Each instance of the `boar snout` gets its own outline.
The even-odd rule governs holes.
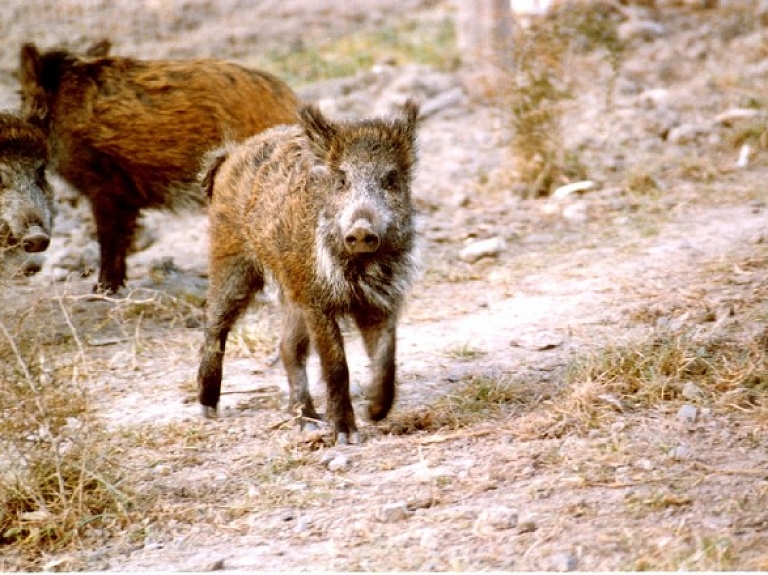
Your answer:
[[[368,253],[373,253],[379,248],[381,241],[378,233],[376,232],[368,219],[361,218],[354,222],[351,227],[346,233],[344,237],[345,247],[349,253],[353,254]]]
[[[378,252],[392,218],[389,207],[377,197],[364,197],[350,203],[342,212],[339,221],[345,250],[350,254],[368,254]]]
[[[48,247],[50,242],[50,236],[39,226],[35,225],[30,227],[26,234],[22,237],[21,244],[25,252],[33,253],[45,251]]]

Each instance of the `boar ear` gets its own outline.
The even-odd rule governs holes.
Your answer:
[[[109,55],[112,45],[110,40],[105,38],[93,44],[85,51],[85,55],[89,57],[97,58],[101,58],[106,57]]]
[[[401,120],[403,128],[405,132],[412,141],[414,139],[420,108],[419,104],[414,100],[409,98],[403,105]]]
[[[41,54],[35,45],[30,43],[25,43],[21,48],[18,74],[22,89],[22,107],[25,118],[35,124],[43,123],[48,115],[47,101],[43,85],[42,59]]]
[[[19,70],[20,80],[25,83],[32,82],[38,82],[40,77],[41,61],[41,56],[39,51],[35,45],[30,43],[26,43],[22,45],[20,52],[20,63]]]
[[[309,140],[311,148],[316,155],[320,158],[326,157],[330,148],[330,144],[337,133],[337,127],[324,116],[317,106],[309,104],[301,107],[299,111],[299,119]]]

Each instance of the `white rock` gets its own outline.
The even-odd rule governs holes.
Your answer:
[[[701,398],[704,394],[700,387],[691,381],[686,381],[683,387],[681,394],[685,399],[693,400]]]
[[[737,168],[744,168],[748,166],[751,152],[751,148],[749,144],[744,144],[741,148],[739,154],[736,164]]]
[[[691,124],[682,124],[671,129],[668,134],[667,139],[668,142],[674,144],[682,144],[694,142],[699,135],[706,133],[706,130],[702,127]]]
[[[589,191],[595,187],[595,182],[591,180],[586,180],[582,181],[574,182],[558,187],[551,196],[555,199],[560,200],[574,193]]]
[[[690,404],[685,404],[679,409],[677,414],[678,418],[682,423],[687,424],[691,424],[695,423],[697,416],[697,411],[696,407]]]
[[[656,22],[649,20],[641,20],[631,19],[619,25],[617,31],[620,40],[625,41],[630,41],[636,39],[647,41],[653,40],[665,34],[667,29],[662,25]]]
[[[731,125],[735,121],[745,119],[752,119],[762,114],[759,110],[751,108],[732,108],[719,114],[714,119],[715,124],[721,124],[727,126]]]
[[[582,201],[578,201],[568,205],[561,211],[564,218],[574,223],[585,223],[588,218],[588,207],[586,202]]]
[[[516,510],[501,506],[485,508],[477,518],[474,523],[473,529],[475,533],[481,534],[499,530],[503,530],[515,528],[518,523],[518,514]]]
[[[549,558],[552,571],[563,572],[576,571],[578,564],[576,557],[569,553],[557,553]]]
[[[409,515],[406,502],[403,501],[386,504],[379,509],[377,515],[378,520],[385,523],[389,523],[401,521],[407,519]]]
[[[634,466],[645,471],[650,471],[654,469],[654,465],[652,461],[648,459],[644,458],[639,460],[634,463]]]
[[[538,528],[535,518],[531,516],[527,516],[518,520],[517,525],[517,533],[521,534],[535,531]]]
[[[422,532],[419,541],[419,545],[423,548],[433,550],[439,549],[444,545],[440,538],[438,530],[434,528],[425,528]]]
[[[685,460],[690,458],[691,454],[690,450],[686,446],[681,445],[671,449],[668,453],[668,456],[672,459],[676,461],[680,461]]]
[[[469,263],[473,263],[484,257],[497,257],[506,247],[506,243],[503,237],[497,236],[489,239],[477,241],[470,244],[463,248],[459,254],[461,260]]]
[[[343,454],[339,454],[328,462],[327,466],[330,471],[337,471],[345,469],[349,466],[349,458]]]

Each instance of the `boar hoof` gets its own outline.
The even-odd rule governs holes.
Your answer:
[[[361,438],[359,432],[353,432],[349,434],[345,432],[341,432],[337,434],[336,445],[348,445],[353,444],[358,445],[362,443]]]
[[[202,414],[204,418],[211,419],[217,419],[218,415],[218,412],[216,407],[207,406],[202,404]]]
[[[307,432],[313,432],[320,431],[324,426],[323,422],[319,419],[303,417],[300,421],[300,430]]]

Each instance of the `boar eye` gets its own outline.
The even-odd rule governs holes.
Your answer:
[[[382,184],[385,189],[394,189],[398,187],[398,174],[396,170],[391,170],[387,172],[382,181]]]
[[[337,189],[342,190],[348,187],[347,177],[344,171],[339,170],[336,175],[336,181]]]
[[[42,165],[37,168],[35,175],[36,180],[38,183],[42,183],[45,179],[45,167],[46,166]]]

